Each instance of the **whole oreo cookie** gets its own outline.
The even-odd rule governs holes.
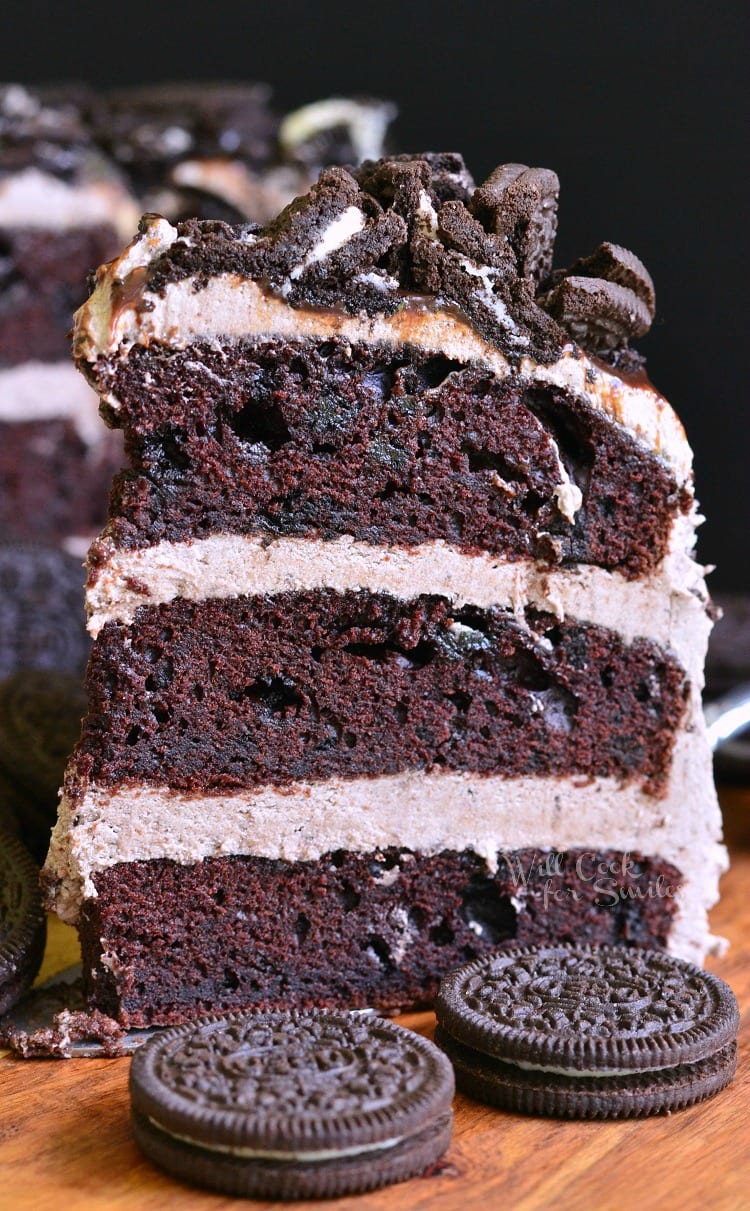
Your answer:
[[[17,819],[23,840],[38,860],[43,860],[48,846],[50,830],[55,821],[59,788],[62,782],[66,763],[80,732],[81,721],[86,709],[86,698],[80,679],[71,674],[53,671],[30,670],[15,673],[0,684],[0,786],[5,792],[5,801]]]
[[[133,1128],[137,1142],[148,1157],[176,1177],[235,1196],[284,1199],[331,1197],[375,1189],[420,1174],[443,1154],[451,1139],[453,1078],[449,1061],[430,1041],[390,1023],[353,1014],[313,1012],[220,1015],[161,1032],[142,1047],[133,1058],[130,1080]]]
[[[0,544],[0,678],[22,668],[55,669],[82,674],[88,657],[89,640],[85,627],[83,573],[79,560],[56,548],[20,544]]]
[[[483,1100],[519,1111],[563,1117],[632,1117],[664,1112],[688,1106],[721,1090],[732,1078],[736,1065],[737,1004],[731,989],[720,979],[664,952],[609,947],[557,946],[513,949],[478,960],[447,976],[441,986],[435,1009],[440,1026],[436,1039],[454,1063],[459,1087]]]
[[[5,832],[0,832],[0,1016],[16,1003],[32,983],[41,963],[46,935],[46,918],[42,907],[38,879],[38,870],[29,854],[18,839]]]

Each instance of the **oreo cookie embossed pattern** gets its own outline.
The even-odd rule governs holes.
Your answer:
[[[628,1117],[667,1112],[693,1104],[721,1090],[732,1078],[736,1065],[737,1002],[727,984],[711,974],[660,952],[575,946],[513,949],[482,959],[446,977],[437,996],[436,1011],[440,1025],[437,1040],[453,1061],[460,1087],[480,1098],[510,1109],[563,1117]]]
[[[138,1144],[154,1162],[176,1176],[233,1195],[288,1199],[331,1197],[370,1190],[417,1175],[438,1160],[449,1144],[452,1124],[453,1079],[449,1064],[432,1043],[406,1030],[374,1019],[323,1013],[230,1015],[163,1032],[135,1053],[130,1076],[133,1127]]]

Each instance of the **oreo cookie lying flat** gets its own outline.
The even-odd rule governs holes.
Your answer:
[[[149,1158],[174,1176],[230,1195],[273,1199],[322,1198],[367,1191],[421,1174],[443,1154],[451,1139],[453,1082],[451,1065],[430,1041],[390,1023],[353,1014],[313,1011],[220,1015],[161,1032],[135,1053],[130,1078],[133,1128],[137,1142]]]
[[[439,1028],[435,1039],[454,1064],[459,1089],[480,1099],[515,1111],[559,1117],[604,1118],[644,1116],[683,1108],[713,1095],[730,1083],[736,1068],[737,1003],[730,988],[717,977],[664,952],[609,947],[557,946],[512,949],[482,958],[450,974],[441,985],[436,1004]]]
[[[19,835],[40,863],[45,858],[51,828],[55,821],[58,795],[67,760],[80,733],[81,720],[86,711],[86,698],[79,678],[71,674],[53,671],[29,670],[15,673],[0,684],[0,799],[17,818]]]
[[[0,832],[0,1016],[16,1003],[32,983],[41,963],[46,935],[46,918],[42,907],[38,879],[38,870],[28,852],[17,838],[5,832]]]
[[[22,668],[56,669],[82,675],[87,660],[90,643],[85,627],[84,600],[84,574],[79,560],[56,548],[19,543],[0,544],[0,678]]]

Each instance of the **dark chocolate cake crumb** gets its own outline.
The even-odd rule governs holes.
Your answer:
[[[71,1058],[82,1050],[76,1044],[87,1043],[86,1053],[110,1057],[115,1057],[125,1054],[125,1032],[116,1020],[97,1009],[88,1010],[84,997],[82,976],[70,982],[65,979],[50,982],[30,992],[0,1020],[0,1046],[5,1046],[23,1058]]]
[[[129,1028],[164,1025],[223,1010],[245,1008],[375,1007],[388,1012],[430,1006],[443,974],[472,959],[508,946],[555,942],[604,943],[642,948],[666,946],[682,876],[675,867],[659,859],[613,851],[543,851],[528,849],[499,854],[496,873],[473,851],[427,855],[393,847],[368,854],[339,850],[313,861],[291,862],[253,857],[211,858],[188,866],[164,859],[116,865],[94,875],[98,896],[85,902],[80,930],[88,1002]]]
[[[501,608],[454,610],[445,598],[421,596],[404,603],[385,594],[323,590],[194,602],[178,599],[164,605],[139,607],[134,627],[109,621],[95,639],[87,677],[89,709],[76,759],[78,771],[105,786],[144,780],[189,790],[279,784],[305,779],[370,776],[416,768],[461,769],[486,774],[578,774],[640,781],[656,795],[668,777],[676,728],[684,715],[687,684],[677,660],[665,650],[643,639],[626,646],[613,631],[528,612],[524,620]],[[76,794],[72,770],[68,792]]]

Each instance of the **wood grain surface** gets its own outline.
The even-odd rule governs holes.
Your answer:
[[[726,789],[722,796],[733,867],[722,883],[722,898],[712,917],[714,930],[731,940],[727,955],[708,964],[734,987],[742,1010],[739,1072],[732,1086],[712,1101],[668,1117],[623,1123],[569,1123],[511,1115],[457,1096],[453,1145],[436,1173],[375,1193],[318,1204],[340,1211],[538,1211],[549,1207],[561,1211],[606,1211],[628,1207],[646,1211],[739,1211],[750,1206],[750,1147],[748,1054],[750,1045],[750,790]],[[267,1207],[276,1204],[231,1200],[182,1185],[164,1176],[140,1155],[130,1135],[127,1084],[129,1060],[24,1061],[0,1054],[0,1208],[4,1211],[212,1211],[228,1207]],[[41,979],[77,960],[74,932],[53,920]],[[430,1013],[399,1018],[403,1024],[430,1035],[435,1021]],[[286,1204],[300,1209],[311,1204]]]

